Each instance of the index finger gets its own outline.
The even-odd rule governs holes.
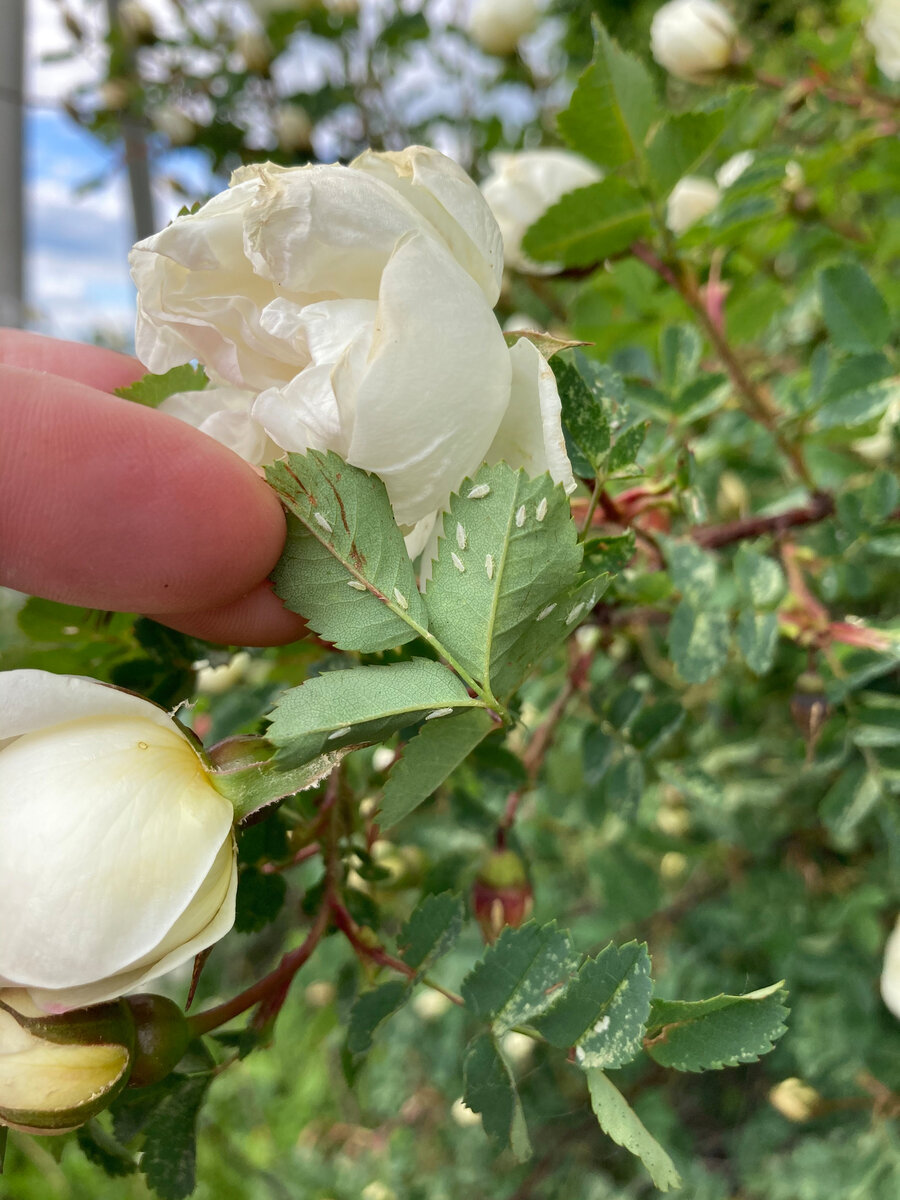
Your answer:
[[[46,372],[109,392],[142,378],[146,371],[136,358],[97,346],[62,340],[27,331],[0,328],[0,363]]]

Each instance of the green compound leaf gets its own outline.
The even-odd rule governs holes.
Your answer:
[[[773,558],[760,554],[744,543],[735,555],[734,564],[735,580],[740,593],[750,604],[757,608],[774,608],[782,599],[787,589],[784,573],[781,567]]]
[[[484,709],[474,709],[424,724],[417,735],[407,744],[400,759],[394,766],[386,783],[378,822],[383,830],[390,827],[409,814],[430,796],[467,757],[472,750],[496,727],[491,715]]]
[[[284,551],[273,575],[276,591],[289,608],[303,616],[315,632],[338,647],[369,653],[398,646],[425,632],[426,613],[400,529],[396,525],[384,485],[378,478],[343,462],[336,454],[310,451],[306,455],[292,454],[266,468],[267,478],[289,512],[288,535]]]
[[[414,970],[421,972],[449,951],[461,932],[465,915],[465,904],[461,896],[448,892],[425,896],[401,930],[397,940],[403,961]]]
[[[662,1192],[681,1186],[681,1179],[669,1155],[649,1132],[631,1107],[601,1069],[593,1069],[586,1072],[594,1112],[603,1131],[615,1142],[640,1159],[649,1173],[654,1184]]]
[[[91,1120],[76,1131],[77,1143],[87,1159],[102,1169],[106,1175],[115,1178],[133,1174],[138,1168],[133,1154],[95,1120]],[[0,1151],[0,1167],[2,1167],[2,1151]]]
[[[279,699],[266,737],[279,748],[278,765],[287,768],[308,762],[326,749],[337,750],[346,746],[359,746],[382,740],[400,728],[423,721],[444,719],[456,710],[480,707],[480,701],[470,698],[466,687],[447,667],[429,660],[415,659],[387,666],[370,666],[330,672],[313,678],[286,692]]]
[[[567,931],[559,930],[554,922],[540,927],[532,921],[518,929],[506,928],[496,942],[463,980],[462,995],[467,1005],[477,1017],[490,1020],[495,1033],[500,1035],[514,1026],[527,1022],[550,1007],[556,997],[557,989],[567,984],[577,965],[577,959]]]
[[[669,636],[669,648],[673,662],[682,678],[689,683],[702,683],[717,674],[727,661],[730,637],[729,617],[726,613],[715,611],[699,611],[686,599],[677,607],[670,623]]]
[[[347,1033],[347,1048],[351,1054],[364,1054],[370,1049],[375,1031],[381,1024],[400,1009],[406,1001],[412,989],[409,981],[405,979],[392,979],[374,988],[361,993],[354,1004],[350,1014]]]
[[[431,630],[459,664],[496,697],[511,692],[536,659],[535,624],[547,619],[576,582],[582,555],[565,492],[545,474],[531,481],[523,471],[516,472],[504,463],[484,467],[451,498],[449,512],[444,517],[444,534],[426,593]],[[545,625],[540,634],[550,633]]]
[[[720,139],[727,126],[728,109],[724,106],[708,111],[690,111],[671,116],[660,124],[648,148],[647,155],[654,184],[660,195],[666,195],[683,176],[692,174]]]
[[[849,261],[824,268],[819,277],[819,290],[824,320],[831,338],[839,349],[852,353],[865,353],[882,349],[891,332],[891,320],[887,304],[862,266],[855,261]]]
[[[774,1044],[786,1031],[785,1020],[789,1011],[785,1004],[787,993],[782,982],[741,996],[722,995],[695,1002],[653,1000],[645,1049],[661,1065],[684,1071],[703,1071],[753,1062],[772,1049]]]
[[[574,980],[566,987],[553,1007],[533,1024],[551,1044],[561,1048],[574,1047],[576,1060],[583,1068],[616,1068],[632,1060],[641,1049],[645,1023],[649,1014],[651,993],[650,962],[646,944],[634,942],[618,947],[611,943],[596,958],[585,962]]]
[[[568,267],[588,267],[625,249],[651,229],[651,209],[645,197],[637,188],[615,176],[570,192],[548,210],[530,227],[523,240],[523,249],[536,260],[559,262]]]
[[[606,169],[619,167],[643,155],[646,134],[659,115],[651,77],[643,64],[615,44],[598,21],[595,26],[596,42],[594,59],[579,79],[568,108],[558,116],[558,127],[568,145]]]
[[[469,1044],[464,1061],[464,1104],[474,1112],[481,1114],[484,1131],[502,1148],[509,1147],[518,1161],[523,1161],[530,1157],[531,1149],[524,1117],[512,1073],[493,1037],[487,1033],[478,1036]]]
[[[202,365],[195,367],[189,363],[174,367],[160,375],[149,374],[129,385],[115,389],[115,396],[149,407],[155,408],[171,395],[185,391],[204,390],[209,382]]]
[[[197,1118],[212,1078],[210,1074],[174,1077],[179,1079],[155,1108],[144,1128],[144,1143],[139,1166],[150,1188],[163,1200],[185,1200],[194,1191],[196,1180],[196,1128]]]

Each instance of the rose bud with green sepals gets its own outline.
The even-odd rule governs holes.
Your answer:
[[[134,1056],[135,1026],[130,1009],[120,1000],[51,1017],[41,1013],[24,991],[17,989],[0,990],[0,1124],[35,1134],[60,1134],[78,1127],[106,1107],[126,1085]]]
[[[232,804],[214,787],[213,774],[197,746],[164,710],[138,696],[90,679],[30,670],[0,672],[0,886],[4,899],[4,917],[0,931],[0,987],[25,989],[40,1010],[57,1013],[113,999],[189,960],[222,937],[233,925],[237,876]]]
[[[135,1023],[135,1039],[134,1060],[128,1082],[128,1087],[144,1087],[159,1081],[171,1073],[186,1051],[191,1038],[191,1031],[186,1017],[178,1005],[164,996],[148,994],[123,997]]]
[[[472,889],[472,903],[475,916],[481,928],[486,942],[493,943],[506,926],[518,928],[529,918],[533,905],[533,893],[524,864],[518,854],[510,850],[497,850],[490,853],[484,861]]]
[[[715,0],[672,0],[656,11],[651,24],[651,51],[655,60],[671,74],[691,82],[703,82],[735,61],[737,53],[738,30],[729,12]]]

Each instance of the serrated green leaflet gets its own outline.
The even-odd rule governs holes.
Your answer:
[[[115,396],[149,407],[155,408],[170,396],[180,392],[206,389],[208,379],[202,366],[195,367],[188,363],[173,367],[162,375],[147,374],[141,379],[129,385],[115,389]]]
[[[684,599],[677,607],[670,623],[669,634],[669,647],[673,662],[682,678],[689,683],[702,683],[716,674],[724,665],[728,657],[730,634],[729,619],[727,613],[715,611],[699,611],[688,601]]]
[[[467,1049],[464,1065],[465,1084],[463,1097],[465,1105],[474,1112],[480,1113],[485,1133],[497,1142],[501,1148],[509,1147],[517,1160],[524,1161],[532,1154],[529,1138],[516,1087],[510,1069],[493,1037],[489,1034],[482,1034],[475,1038]]]
[[[515,1026],[530,1020],[551,1006],[557,988],[567,983],[577,966],[577,959],[567,932],[558,929],[555,923],[543,926],[530,922],[518,929],[507,928],[462,982],[462,995],[468,1007],[479,1017],[491,1020],[495,1033],[500,1034]]]
[[[771,612],[757,612],[752,609],[744,609],[739,614],[736,627],[737,644],[744,661],[753,673],[760,676],[765,674],[772,668],[778,637],[778,620],[776,614]]]
[[[185,1200],[194,1190],[196,1178],[196,1121],[212,1076],[206,1075],[174,1076],[164,1096],[147,1121],[140,1165],[140,1169],[152,1189],[163,1200]]]
[[[473,709],[449,716],[445,719],[428,722],[406,746],[399,761],[395,764],[386,783],[380,810],[379,825],[388,828],[410,813],[430,796],[468,755],[497,725],[485,709]]]
[[[561,402],[563,419],[566,429],[595,470],[610,448],[610,431],[608,422],[601,403],[575,366],[557,357],[551,365],[556,379]]]
[[[694,173],[734,120],[737,110],[747,99],[747,90],[740,90],[719,101],[717,107],[706,110],[697,110],[671,115],[659,125],[646,152],[653,182],[661,195],[666,195],[683,176]]]
[[[582,555],[565,492],[546,475],[533,480],[501,463],[481,469],[472,480],[464,481],[459,495],[451,496],[450,511],[444,516],[444,534],[425,595],[432,632],[460,664],[492,694],[502,697],[521,680],[532,652],[530,647],[535,625],[575,582]]]
[[[417,971],[422,971],[448,951],[460,934],[465,914],[465,904],[461,897],[448,892],[425,897],[413,912],[398,936],[397,940],[403,960],[408,966]]]
[[[371,1046],[375,1030],[404,1004],[411,991],[410,981],[403,979],[392,979],[359,995],[350,1013],[347,1032],[347,1047],[351,1054],[362,1054],[367,1052]]]
[[[567,267],[583,267],[590,266],[625,249],[651,229],[651,210],[646,199],[639,190],[622,179],[612,177],[570,192],[546,211],[528,231],[523,240],[523,249],[537,260],[561,262]]]
[[[396,647],[423,633],[427,620],[424,602],[417,588],[414,572],[382,482],[376,477],[343,462],[336,454],[311,451],[304,455],[292,454],[267,468],[267,478],[290,513],[286,546],[273,575],[277,595],[308,621],[312,629],[340,648],[371,652]]]
[[[703,1071],[755,1061],[769,1051],[786,1030],[785,1020],[789,1012],[784,1002],[787,996],[783,983],[776,983],[766,988],[740,996],[721,995],[695,1002],[653,1000],[645,1046],[650,1055],[662,1065],[684,1071]]]
[[[642,155],[646,134],[659,114],[651,78],[643,64],[615,44],[600,23],[595,22],[596,43],[594,59],[579,79],[568,108],[558,118],[559,129],[569,146],[605,168],[616,168]]]
[[[584,963],[578,974],[561,993],[555,1004],[534,1025],[551,1044],[563,1048],[574,1047],[576,1060],[583,1068],[616,1068],[632,1060],[641,1049],[644,1026],[649,1013],[652,987],[649,958],[645,944],[632,942],[620,947],[610,944],[595,958]]]
[[[881,350],[891,331],[890,313],[884,299],[863,267],[853,260],[827,267],[820,273],[819,290],[824,320],[836,347],[851,353],[862,353]]]
[[[325,749],[338,750],[345,746],[358,746],[380,740],[398,729],[420,721],[444,719],[456,710],[480,707],[480,701],[472,699],[461,680],[440,663],[422,659],[386,666],[371,666],[325,673],[287,691],[279,698],[267,736],[280,750],[276,760],[283,769],[309,762]]]
[[[681,1186],[681,1179],[669,1155],[650,1133],[622,1095],[600,1069],[593,1069],[586,1072],[593,1110],[603,1131],[615,1142],[640,1159],[646,1168],[655,1186],[662,1192]]]

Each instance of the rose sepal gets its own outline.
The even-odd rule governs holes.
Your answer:
[[[208,757],[213,769],[209,777],[213,785],[233,806],[236,826],[244,828],[263,818],[279,802],[302,791],[309,790],[326,778],[351,747],[320,755],[308,762],[287,770],[279,769],[274,760],[276,747],[264,737],[249,735],[226,739],[208,750]]]

